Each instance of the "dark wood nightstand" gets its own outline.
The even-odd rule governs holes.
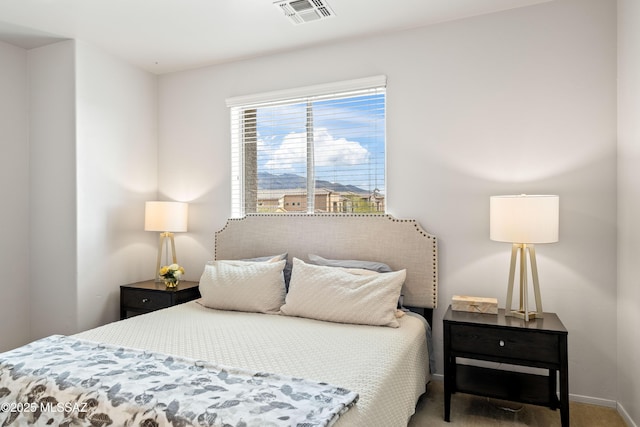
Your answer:
[[[454,311],[449,307],[443,320],[444,335],[445,391],[444,420],[450,421],[451,393],[459,392],[550,407],[555,410],[559,405],[562,427],[569,427],[568,372],[567,331],[557,315],[552,313],[543,313],[543,317],[528,322],[514,317],[505,317],[504,310],[500,309],[498,315],[483,314]],[[547,369],[549,375],[539,375],[458,364],[457,357]],[[559,371],[560,399],[556,396],[557,375]]]
[[[200,298],[200,294],[198,288],[199,282],[180,281],[177,288],[169,289],[161,282],[157,282],[151,280],[120,286],[120,320],[136,315],[142,314],[165,308]]]

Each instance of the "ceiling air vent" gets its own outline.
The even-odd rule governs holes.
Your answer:
[[[277,7],[282,10],[285,15],[295,24],[301,24],[331,17],[335,15],[325,0],[286,0],[284,1],[275,1],[273,4]]]

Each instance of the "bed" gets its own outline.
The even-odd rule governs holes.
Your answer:
[[[428,321],[437,303],[437,238],[423,230],[415,221],[377,215],[250,215],[241,219],[232,219],[215,235],[215,261],[204,268],[200,300],[120,321],[68,337],[54,336],[0,355],[0,425],[147,425],[227,425],[244,426],[281,425],[313,426],[317,425],[354,426],[401,426],[407,423],[429,380]],[[358,305],[368,297],[354,293],[353,311],[336,308],[343,300],[329,304],[337,312],[324,319],[326,308],[318,295],[300,293],[317,273],[338,283],[345,278],[344,268],[324,265],[347,260],[384,262],[393,271],[370,278],[369,273],[356,272],[357,279],[374,286],[403,272],[398,287],[402,296],[399,303],[419,313],[393,311],[393,317],[373,327],[367,316],[378,308]],[[276,263],[287,266],[283,275],[288,277],[289,292],[282,310],[289,304],[289,315],[211,308],[210,283],[205,280],[206,271],[227,268],[246,269],[245,262],[254,268],[272,271]],[[23,364],[21,360],[32,359],[38,345],[46,349],[46,368]],[[53,393],[43,385],[45,379],[28,376],[35,373],[53,375],[53,389],[69,396],[56,398],[57,406],[52,406]],[[291,407],[308,405],[312,406],[303,422],[289,411]],[[23,376],[23,388],[17,391],[3,385],[4,379]],[[109,413],[93,399],[101,389],[108,399]],[[232,389],[235,395],[223,401],[214,392],[220,388]],[[286,254],[286,261],[263,262],[275,254]],[[270,298],[259,293],[241,296],[245,300],[259,296],[262,302]],[[65,357],[78,361],[80,368],[66,366]],[[234,389],[242,382],[250,383],[254,390]],[[95,383],[97,391],[81,389],[80,384]],[[376,295],[375,299],[399,298],[392,293]],[[141,358],[143,365],[117,365]],[[338,406],[317,406],[325,401],[336,401]],[[223,382],[216,385],[208,381],[214,376]],[[245,405],[240,397],[250,399],[253,406]],[[86,378],[76,373],[88,368]],[[79,406],[83,402],[93,402],[89,408]],[[185,372],[176,368],[182,365],[189,366]],[[350,316],[348,322],[334,316]],[[43,409],[39,402],[50,402]],[[71,401],[76,405],[59,405]],[[249,260],[236,263],[227,260]]]

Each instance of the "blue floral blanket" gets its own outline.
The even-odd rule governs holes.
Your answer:
[[[269,426],[330,426],[357,401],[359,395],[348,390],[320,382],[220,366],[205,362],[128,348],[119,347],[58,335],[53,335],[0,355],[0,426],[128,426],[154,427],[159,426],[229,426],[238,427]]]

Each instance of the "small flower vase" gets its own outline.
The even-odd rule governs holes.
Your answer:
[[[179,281],[175,279],[165,279],[164,282],[166,288],[171,288],[169,289],[177,288]]]

